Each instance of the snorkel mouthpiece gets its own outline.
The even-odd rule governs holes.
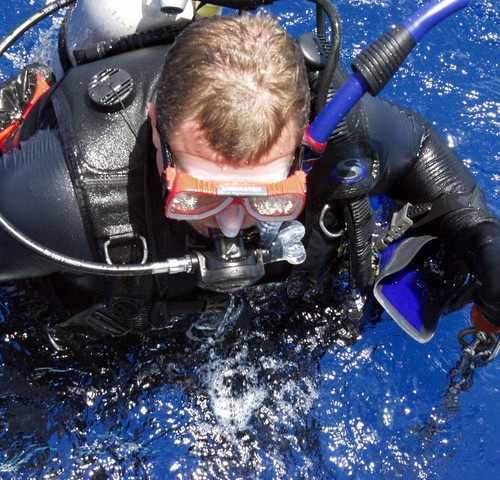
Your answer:
[[[270,249],[269,250],[269,258],[273,261],[282,261],[284,260],[293,265],[297,265],[303,263],[306,258],[306,253],[305,248],[301,241],[305,234],[305,228],[299,221],[292,221],[285,224],[279,232]]]

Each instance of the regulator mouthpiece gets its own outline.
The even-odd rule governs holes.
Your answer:
[[[280,261],[286,261],[293,265],[301,264],[306,258],[306,252],[301,240],[305,233],[305,227],[299,221],[294,221],[283,224],[269,248],[254,245],[252,241],[247,242],[244,230],[234,237],[228,238],[219,229],[211,229],[210,233],[214,251],[195,252],[198,258],[197,262],[199,279],[198,284],[201,288],[221,292],[231,292],[254,284],[265,275],[265,264]]]
[[[158,4],[161,12],[165,14],[178,14],[182,13],[185,9],[189,0],[158,0]]]
[[[232,292],[253,284],[259,280],[265,273],[264,261],[260,249],[256,249],[249,245],[245,245],[245,235],[243,230],[233,237],[227,237],[218,229],[210,229],[210,234],[213,245],[213,251],[195,252],[198,256],[199,274],[198,286],[205,289],[220,292]]]
[[[270,252],[271,261],[282,261],[284,260],[293,265],[297,265],[303,263],[306,258],[306,253],[305,248],[301,241],[305,234],[305,227],[298,221],[292,221],[285,224],[278,233],[278,234],[271,247]]]

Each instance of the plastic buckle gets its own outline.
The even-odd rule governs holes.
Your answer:
[[[375,248],[379,251],[382,251],[395,241],[402,237],[413,224],[413,222],[407,213],[412,206],[412,204],[408,203],[403,206],[403,208],[393,214],[390,225],[378,238],[375,244]]]

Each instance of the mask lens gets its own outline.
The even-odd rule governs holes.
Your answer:
[[[221,197],[205,195],[192,192],[181,192],[174,195],[172,199],[167,204],[166,216],[170,218],[179,219],[202,219],[219,213],[226,205],[230,203],[231,199]]]
[[[259,220],[264,220],[283,221],[295,219],[301,212],[303,204],[303,198],[301,195],[293,194],[282,195],[269,197],[254,197],[246,200],[245,204],[250,214]]]

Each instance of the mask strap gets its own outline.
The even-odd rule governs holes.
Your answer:
[[[168,167],[175,167],[173,157],[167,143],[166,139],[166,135],[163,127],[163,123],[159,114],[157,112],[156,117],[157,130],[159,134],[160,140],[160,145],[162,152],[164,171]]]
[[[161,118],[157,113],[156,117],[157,129],[160,139],[160,146],[162,154],[163,164],[163,169],[161,177],[162,187],[163,200],[165,203],[168,193],[168,187],[166,175],[166,169],[169,167],[175,167],[173,157],[168,145]]]
[[[297,147],[297,148],[295,152],[293,161],[291,167],[289,171],[288,176],[292,175],[295,171],[302,170],[303,164],[305,146],[302,144]]]

